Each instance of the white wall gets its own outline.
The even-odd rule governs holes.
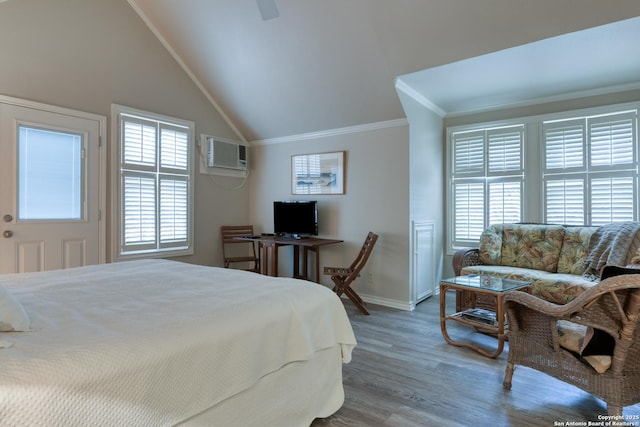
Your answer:
[[[196,121],[196,134],[206,133],[234,139],[234,134],[217,112],[133,10],[125,0],[12,0],[0,3],[0,57],[2,61],[0,72],[0,94],[61,106],[102,115],[108,117],[110,127],[110,105],[115,103],[189,120]],[[229,178],[213,180],[196,172],[195,183],[195,255],[179,258],[189,262],[213,265],[222,265],[218,226],[224,224],[235,224],[248,222],[248,186],[233,190],[241,181]]]
[[[266,145],[257,145],[250,150],[254,165],[250,177],[250,217],[259,232],[273,232],[273,200],[312,199],[308,197],[291,195],[290,161],[292,155],[334,151],[346,151],[346,195],[319,195],[312,198],[319,200],[319,237],[337,238],[345,240],[342,244],[326,246],[321,249],[321,268],[325,265],[348,266],[356,256],[369,230],[381,235],[361,277],[353,286],[366,301],[407,309],[409,294],[409,130],[408,125],[403,125],[373,130]],[[292,272],[291,248],[282,247],[279,256],[281,274],[286,275]],[[321,282],[329,286],[331,282],[328,277],[323,277]]]

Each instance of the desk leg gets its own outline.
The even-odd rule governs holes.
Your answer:
[[[313,248],[314,252],[315,250],[315,278],[317,283],[320,283],[320,272],[319,253],[319,247]]]
[[[306,279],[306,268],[301,278],[300,274],[299,269],[300,255],[299,246],[294,244],[293,249],[293,277],[296,278],[300,278]]]
[[[317,283],[320,283],[320,275],[319,252],[319,247],[311,246],[306,246],[303,248],[303,252],[302,269],[303,267],[302,277],[308,280],[312,280],[308,275],[309,271],[308,266],[308,257],[309,251],[315,252],[315,276],[313,280],[314,281]]]
[[[271,252],[272,250],[271,259],[271,276],[278,276],[278,245],[276,244],[271,246]]]
[[[269,260],[268,251],[268,246],[264,244],[260,244],[261,262],[261,274],[266,275],[270,274],[269,273],[269,269],[268,258]]]

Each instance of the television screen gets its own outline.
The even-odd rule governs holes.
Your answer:
[[[278,235],[305,236],[314,235],[318,235],[318,230],[317,201],[274,201],[274,233]]]

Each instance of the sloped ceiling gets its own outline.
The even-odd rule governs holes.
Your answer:
[[[547,65],[551,59],[563,59],[557,70],[545,65],[543,74],[534,70],[513,81],[487,78],[506,61],[528,61],[539,66],[540,56],[518,55],[505,58],[503,50],[564,34],[640,16],[640,2],[633,0],[323,0],[273,0],[279,16],[263,21],[256,0],[127,0],[237,131],[238,139],[248,141],[281,139],[290,136],[401,119],[405,117],[395,89],[396,79],[408,91],[425,100],[444,115],[504,103],[521,102],[534,97],[561,95],[567,91],[566,84],[583,79],[571,92],[628,84],[630,70],[640,79],[639,55],[616,48],[621,40],[640,40],[637,22],[626,30],[600,33],[595,37],[577,38],[568,41],[556,38],[536,50]],[[594,62],[589,57],[575,54],[573,42],[585,53],[604,52],[610,68],[599,68],[584,78],[579,70],[594,69]],[[612,77],[620,75],[616,67],[624,69],[624,84]],[[552,45],[561,47],[548,60],[544,54],[553,50]],[[475,58],[465,65],[463,59]],[[499,56],[486,55],[498,51]]]

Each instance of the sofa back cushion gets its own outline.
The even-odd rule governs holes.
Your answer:
[[[503,229],[501,259],[501,265],[508,266],[534,269],[556,273],[564,237],[564,227],[560,225],[520,224],[504,224]]]
[[[480,237],[479,252],[479,259],[483,265],[501,265],[502,238],[503,230],[503,225],[499,224],[497,225],[491,225],[484,230]]]
[[[584,271],[584,262],[588,253],[590,239],[592,234],[596,231],[598,227],[578,227],[569,226],[565,228],[564,238],[559,257],[557,272],[562,273],[581,275]]]

